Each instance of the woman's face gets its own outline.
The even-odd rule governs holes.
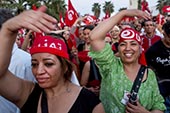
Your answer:
[[[121,42],[118,47],[119,51],[119,54],[121,59],[123,63],[129,64],[138,62],[138,59],[141,52],[141,48],[137,41],[133,40],[126,40],[122,42]]]
[[[63,33],[63,37],[66,39],[64,40],[68,40],[70,36],[70,32],[69,31],[66,31]]]
[[[83,31],[84,37],[84,39],[86,43],[89,43],[90,42],[89,37],[89,35],[91,31],[92,30],[86,29]]]
[[[62,67],[60,62],[58,58],[54,55],[49,53],[37,53],[32,55],[32,71],[37,81],[40,86],[40,87],[44,88],[48,88],[53,87],[57,84],[63,81],[64,81],[64,79],[62,71],[63,71],[61,67]]]
[[[114,27],[110,32],[110,34],[113,39],[117,39],[119,36],[120,30],[116,27]]]
[[[82,40],[84,40],[84,36],[82,28],[80,31],[79,29],[79,38]]]

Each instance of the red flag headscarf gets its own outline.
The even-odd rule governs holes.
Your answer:
[[[158,14],[156,18],[157,25],[158,24],[163,25],[165,22],[165,18],[162,14]]]
[[[72,26],[78,17],[78,13],[77,12],[74,8],[70,0],[68,0],[68,9],[66,13],[65,20],[65,24],[70,27]]]
[[[64,58],[69,59],[69,55],[67,51],[67,47],[65,43],[63,43],[65,42],[59,39],[55,38],[54,38],[51,36],[39,36],[41,37],[36,37],[34,42],[30,50],[30,54],[32,55],[36,53],[50,53]]]
[[[142,40],[138,32],[135,30],[131,28],[126,28],[122,30],[119,36],[120,37],[119,42],[120,43],[126,40],[134,40],[138,42],[140,46],[141,45],[142,47]],[[147,65],[145,57],[144,50],[142,50],[142,54],[141,52],[139,59],[139,64],[147,66],[145,65]]]

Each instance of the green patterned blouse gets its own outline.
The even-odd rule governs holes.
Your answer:
[[[106,113],[124,113],[125,111],[125,105],[121,103],[124,93],[124,91],[130,91],[133,84],[134,83],[130,81],[125,74],[121,60],[119,58],[115,57],[113,53],[109,44],[106,44],[105,48],[102,51],[98,52],[93,51],[89,52],[89,56],[93,57],[99,67],[102,78],[101,87],[100,98],[104,106]],[[161,110],[165,110],[165,107],[163,103],[164,101],[163,97],[160,95],[155,75],[153,71],[149,69],[148,72],[148,76],[146,80],[142,83],[138,93],[139,99],[140,104],[148,110],[153,110],[157,109]]]

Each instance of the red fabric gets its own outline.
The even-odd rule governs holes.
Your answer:
[[[21,37],[20,40],[21,43],[20,46],[21,47],[24,41],[24,37]]]
[[[114,44],[112,44],[112,50],[115,51],[117,50]]]
[[[59,15],[60,20],[59,21],[59,25],[62,29],[63,28],[65,24],[61,13]]]
[[[110,16],[111,15],[107,12],[106,11],[104,18],[103,16],[102,20],[108,19]]]
[[[79,27],[76,27],[75,33],[73,34],[77,35],[75,36],[79,38]]]
[[[50,36],[39,36],[41,37],[36,37],[32,46],[30,50],[30,54],[32,55],[36,53],[48,53],[55,54],[55,55],[69,59],[69,56],[67,52],[67,47],[65,43],[63,43],[65,42],[59,39],[55,38],[54,38]]]
[[[120,39],[119,38],[119,43],[123,42],[125,40],[136,40],[141,46],[142,42],[141,37],[140,38],[139,32],[138,32],[135,30],[131,28],[126,28],[122,30],[119,35]]]
[[[33,4],[32,7],[33,10],[37,10],[37,8],[35,4]]]
[[[67,41],[69,49],[70,51],[74,45],[75,48],[76,46],[76,41],[73,34],[70,34],[70,36],[68,40]]]
[[[94,80],[89,82],[88,81],[87,87],[94,87],[94,88],[98,86],[100,86],[101,82],[98,80]]]
[[[82,62],[86,62],[90,60],[91,59],[88,55],[88,52],[90,51],[80,51],[79,53],[78,51],[78,56],[79,60],[84,61]]]
[[[96,20],[96,24],[98,24],[101,20],[99,18]]]
[[[19,28],[18,33],[24,35],[25,32],[24,29],[20,29]]]
[[[139,57],[139,64],[141,64],[147,66],[147,63],[144,50],[142,50],[142,52]]]
[[[145,52],[146,52],[148,48],[156,42],[161,39],[161,37],[157,35],[155,35],[151,38],[149,39],[144,35],[143,37],[142,35],[142,39],[143,43],[142,41],[142,47],[143,47]]]
[[[129,17],[127,16],[123,18],[122,21],[129,22],[134,21],[136,19],[133,17]]]
[[[110,37],[111,39],[111,36],[109,32],[108,34],[107,32],[106,37]]]
[[[145,0],[143,0],[141,3],[141,7],[142,11],[148,11],[146,12],[151,13],[150,9],[149,11],[148,2]]]
[[[65,20],[65,24],[70,27],[72,26],[78,17],[78,13],[77,12],[74,8],[71,2],[71,0],[68,0],[68,9],[66,13]]]
[[[34,32],[32,33],[35,38],[40,37],[45,35],[42,33]]]
[[[97,20],[97,18],[95,16],[91,15],[86,15],[86,18],[82,21],[87,25],[92,24],[96,22]]]
[[[163,15],[159,14],[158,14],[156,18],[157,25],[158,24],[163,25],[165,23],[165,19]]]
[[[124,29],[120,32],[119,38],[120,36],[119,43],[120,43],[126,40],[134,40],[138,42],[140,46],[141,45],[142,47],[142,40],[139,34],[140,33],[135,30],[131,28],[126,28]],[[139,60],[139,64],[147,66],[145,65],[147,65],[144,53],[144,50],[142,50],[142,54],[141,52],[138,62]]]
[[[166,13],[170,12],[170,6],[164,6],[162,9],[163,14],[164,13]]]

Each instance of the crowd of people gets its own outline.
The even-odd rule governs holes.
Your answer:
[[[170,65],[170,20],[165,21],[161,28],[152,18],[152,16],[143,11],[135,9],[122,10],[113,16],[105,20],[87,25],[82,25],[83,21],[86,17],[79,17],[71,27],[65,26],[62,28],[58,24],[56,19],[45,13],[46,9],[46,6],[41,6],[37,11],[33,10],[25,11],[14,17],[9,9],[0,9],[1,18],[0,19],[0,68],[0,99],[0,113],[170,113],[170,90],[167,88],[170,83],[169,71]],[[142,77],[138,80],[139,73],[142,67],[146,68],[142,73]],[[135,19],[130,21],[123,20],[124,17],[135,17]],[[134,96],[136,97],[133,103],[130,98]],[[132,90],[135,86],[139,91]],[[136,81],[141,84],[136,85]]]

